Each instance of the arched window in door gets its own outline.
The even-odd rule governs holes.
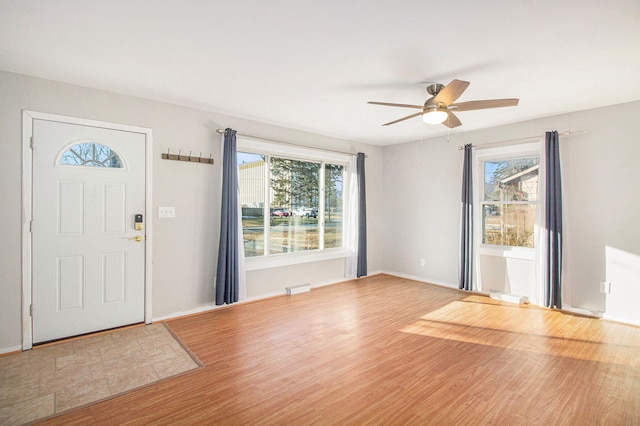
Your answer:
[[[107,146],[96,142],[83,142],[72,146],[62,153],[59,161],[59,165],[85,166],[92,167],[115,168],[123,168],[123,163],[119,155],[114,150]]]

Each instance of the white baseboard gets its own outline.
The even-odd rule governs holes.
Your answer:
[[[640,326],[640,320],[636,319],[632,319],[619,317],[615,315],[612,315],[604,313],[605,314],[601,314],[602,318],[606,320],[628,324],[638,326]]]
[[[417,276],[402,273],[394,271],[382,271],[378,273],[382,273],[412,280],[426,283],[448,288],[459,289],[457,284],[448,283],[433,279]]]
[[[221,306],[214,305],[207,305],[189,310],[183,311],[178,311],[168,315],[156,317],[152,317],[152,322],[155,322],[168,320],[181,317],[197,314],[207,312],[219,308]],[[221,305],[222,306],[226,305]]]
[[[16,346],[15,346],[4,348],[0,348],[0,355],[9,353],[22,351],[22,346],[20,345]]]
[[[600,318],[604,318],[603,314],[602,312],[590,310],[569,305],[563,305],[562,310],[562,311],[566,311],[572,313],[588,316]]]
[[[173,319],[186,316],[202,313],[229,306],[230,305],[207,305],[184,311],[175,312],[167,315],[152,318],[153,322],[170,320]],[[238,301],[235,305],[252,302],[277,296],[286,295],[286,287],[280,292],[275,292],[262,295],[257,297],[253,297]],[[340,283],[342,282],[349,281],[349,279],[343,278],[342,279],[326,281],[311,284],[311,289]]]
[[[311,288],[323,287],[325,286],[337,284],[351,280],[347,278],[342,278],[340,279],[332,280],[319,282],[313,283],[311,284]]]
[[[153,322],[170,320],[173,319],[196,314],[203,313],[226,307],[231,306],[227,304],[221,305],[209,304],[211,305],[206,305],[196,308],[188,310],[183,311],[179,311],[166,315],[152,318]],[[276,296],[285,295],[284,289],[282,292],[265,294],[259,297],[249,298],[234,303],[234,305],[238,305],[251,302],[258,300],[270,298]]]
[[[457,284],[443,282],[438,280],[387,270],[377,270],[370,272],[367,276],[369,277],[380,274],[385,274],[452,289],[458,289]],[[563,310],[574,313],[596,317],[618,322],[634,325],[640,325],[640,321],[624,318],[620,318],[600,312],[565,305]],[[181,317],[211,311],[220,308],[230,306],[228,305],[207,305],[184,311],[180,311],[167,315],[153,318],[152,321],[163,321]],[[286,288],[281,291],[262,295],[258,297],[254,297],[239,301],[237,304],[241,304],[269,298],[277,296],[286,295]],[[315,283],[311,283],[311,289],[331,285],[342,283],[351,280],[346,278],[339,279]],[[8,348],[0,349],[0,354],[10,352],[22,350],[21,346]]]

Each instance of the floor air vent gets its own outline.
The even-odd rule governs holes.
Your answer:
[[[287,287],[286,286],[286,291],[287,295],[292,295],[305,292],[309,292],[311,288],[310,289],[310,284],[304,284],[295,286]]]
[[[498,292],[491,291],[490,296],[491,298],[508,302],[515,303],[523,305],[526,304],[530,304],[530,299],[526,296],[522,296]]]

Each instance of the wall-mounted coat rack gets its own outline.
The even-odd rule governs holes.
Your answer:
[[[182,155],[181,150],[176,154],[171,154],[169,148],[166,153],[162,153],[162,159],[179,161],[183,161],[197,163],[214,164],[214,161],[211,155],[207,158],[208,157],[202,157],[202,153],[200,153],[200,156],[193,156],[190,150],[189,155]]]

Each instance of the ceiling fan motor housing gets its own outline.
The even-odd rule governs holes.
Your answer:
[[[435,83],[427,86],[426,89],[429,94],[435,97],[445,86],[442,84]]]

